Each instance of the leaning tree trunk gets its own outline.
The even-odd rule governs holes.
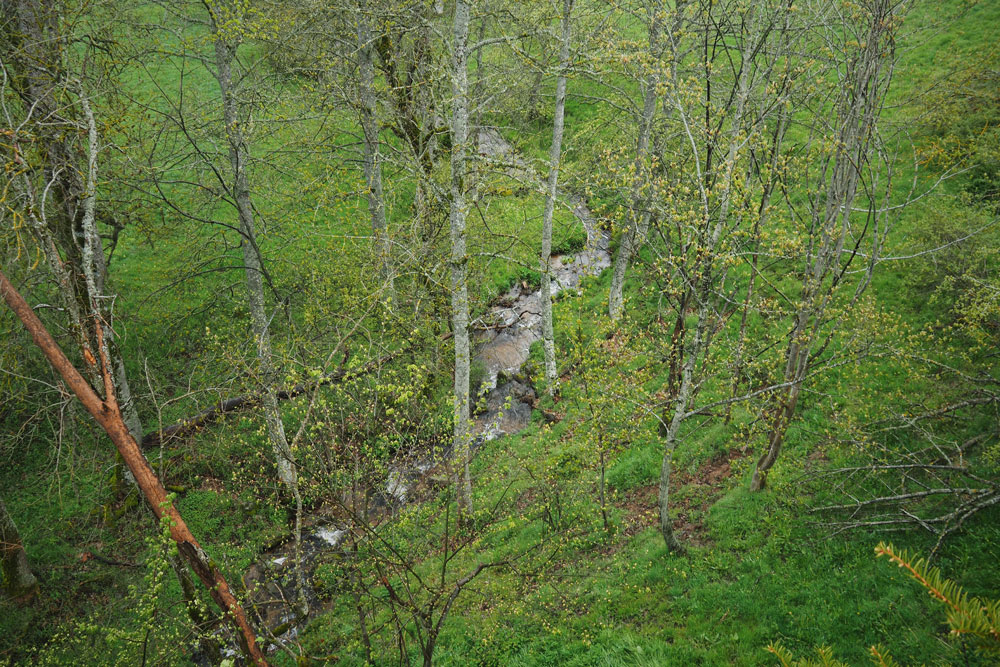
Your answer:
[[[470,12],[469,4],[464,0],[456,0],[454,19],[453,69],[454,93],[452,127],[450,236],[451,234],[451,297],[455,358],[454,383],[454,423],[453,442],[454,454],[462,471],[458,491],[459,514],[466,520],[471,516],[471,481],[469,468],[470,448],[470,351],[467,273],[465,184],[469,110],[467,65]]]
[[[553,218],[556,199],[563,133],[566,91],[566,73],[569,66],[571,31],[571,13],[574,0],[564,0],[562,27],[562,40],[560,56],[560,71],[557,80],[552,140],[550,151],[550,164],[543,220],[542,246],[540,259],[541,285],[542,330],[547,390],[550,395],[554,394],[557,386],[557,372],[554,341],[550,259],[551,255]]]
[[[104,325],[99,317],[94,317],[92,324],[96,333],[98,359],[83,354],[88,364],[98,372],[104,380],[107,395],[102,399],[88,382],[70,362],[34,312],[10,282],[4,273],[0,270],[0,296],[20,320],[52,366],[97,422],[109,436],[135,479],[156,517],[169,523],[170,535],[177,545],[180,553],[204,584],[213,599],[236,629],[244,652],[257,665],[267,665],[266,661],[256,642],[255,634],[241,606],[232,593],[226,580],[192,534],[175,506],[171,503],[163,486],[142,454],[138,444],[126,425],[111,379],[113,368],[107,353],[107,345],[103,332]]]
[[[2,498],[0,498],[0,570],[3,576],[3,586],[9,596],[16,600],[25,600],[31,598],[38,590],[39,585],[36,577],[32,574],[20,535],[14,522],[7,511]]]

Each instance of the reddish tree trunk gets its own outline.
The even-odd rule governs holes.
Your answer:
[[[148,463],[126,425],[115,395],[111,378],[112,371],[105,356],[101,321],[93,322],[98,336],[100,360],[96,360],[85,351],[84,356],[87,363],[94,366],[104,377],[107,399],[103,400],[72,364],[21,295],[0,269],[0,295],[22,323],[50,363],[89,412],[110,437],[157,518],[168,517],[170,521],[170,533],[182,555],[209,591],[212,598],[237,629],[244,653],[258,665],[267,665],[267,661],[257,644],[254,631],[250,625],[243,609],[232,593],[224,577],[212,563],[190,531],[178,511],[168,499],[164,488]]]

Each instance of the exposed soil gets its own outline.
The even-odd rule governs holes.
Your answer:
[[[732,475],[732,461],[747,455],[740,450],[735,448],[702,464],[694,473],[683,471],[674,472],[671,482],[674,500],[673,505],[678,511],[673,526],[677,538],[686,545],[705,546],[711,542],[704,524],[704,520],[713,503],[722,495],[725,485],[721,483]],[[627,516],[623,533],[630,537],[648,528],[657,528],[659,523],[658,502],[658,483],[627,490],[624,498],[615,505],[626,511]]]

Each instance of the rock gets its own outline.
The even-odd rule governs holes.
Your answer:
[[[536,399],[536,394],[532,388],[516,380],[509,380],[491,392],[487,400],[487,412],[493,413],[512,408],[519,403],[529,404],[530,411],[530,404]]]
[[[481,361],[490,369],[506,369],[519,367],[527,355],[517,340],[507,333],[501,333],[479,350],[476,358]]]
[[[499,429],[508,435],[519,432],[528,426],[531,421],[532,410],[529,404],[517,402],[510,409],[504,412],[499,424]]]

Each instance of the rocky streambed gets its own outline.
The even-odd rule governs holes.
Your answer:
[[[474,358],[486,371],[479,391],[485,407],[475,418],[473,452],[485,442],[501,436],[517,433],[529,424],[536,395],[530,386],[515,379],[528,359],[531,345],[542,338],[541,291],[520,282],[503,294],[476,324]],[[347,527],[330,524],[317,524],[303,531],[299,555],[305,580],[304,595],[309,604],[309,614],[296,614],[299,589],[295,565],[294,540],[289,540],[263,553],[244,575],[243,581],[250,595],[247,605],[266,640],[274,651],[280,643],[293,640],[308,620],[329,608],[326,599],[316,590],[314,579],[317,566],[327,557],[338,551],[347,533]],[[587,243],[579,253],[551,257],[552,296],[561,291],[578,288],[583,277],[597,275],[611,264],[608,234],[598,227],[586,204],[580,199],[563,198],[587,232]],[[381,488],[371,489],[370,512],[390,515],[411,500],[415,489],[449,459],[451,453],[446,450],[436,455],[419,455],[390,469]],[[480,154],[523,176],[531,173],[508,144],[495,130],[482,130],[480,137]]]

